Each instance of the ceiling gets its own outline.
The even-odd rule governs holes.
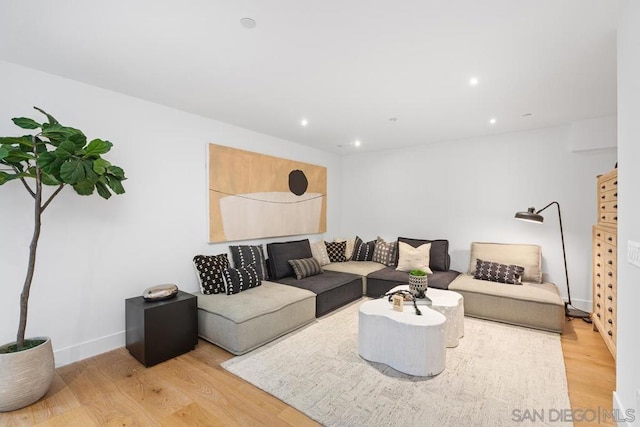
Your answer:
[[[559,125],[582,119],[616,114],[616,46],[617,0],[349,0],[189,0],[89,1],[85,0],[27,1],[0,0],[0,60],[5,60],[295,142],[342,154],[434,143],[469,137]],[[254,19],[257,25],[249,30],[239,23],[244,16]],[[471,77],[479,79],[476,87],[468,84]],[[309,121],[305,128],[300,123],[304,117]]]

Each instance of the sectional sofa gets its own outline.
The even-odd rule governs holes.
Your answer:
[[[261,281],[261,285],[233,295],[207,295],[196,293],[198,300],[199,336],[237,355],[245,353],[307,324],[336,309],[359,299],[364,295],[377,298],[400,284],[408,284],[408,272],[396,270],[395,266],[369,260],[323,263],[322,272],[299,279],[288,261],[294,259],[305,259],[313,257],[309,239],[266,244],[269,279]],[[403,242],[415,248],[430,242],[429,266],[433,273],[429,275],[429,287],[453,290],[463,295],[466,315],[557,332],[561,332],[564,322],[564,304],[556,285],[542,282],[540,246],[531,245],[506,245],[486,243],[472,243],[470,269],[462,274],[450,269],[450,258],[448,252],[448,241],[399,238],[397,242]],[[475,269],[478,259],[490,260],[498,263],[524,265],[524,282],[513,285],[476,279]]]

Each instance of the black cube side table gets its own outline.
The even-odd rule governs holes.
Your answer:
[[[197,298],[193,295],[179,290],[177,296],[168,300],[151,302],[145,300],[142,296],[131,298],[125,300],[126,316],[126,347],[130,354],[147,367],[154,365],[185,353],[194,349],[198,341],[197,310]]]

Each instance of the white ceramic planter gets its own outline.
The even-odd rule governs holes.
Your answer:
[[[31,339],[46,339],[44,343],[36,347],[20,352],[4,354],[0,354],[0,412],[6,412],[19,409],[38,401],[50,389],[55,370],[54,357],[50,338],[46,337],[30,338]]]

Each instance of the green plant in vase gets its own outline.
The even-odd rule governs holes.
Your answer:
[[[124,170],[101,157],[112,148],[112,142],[100,139],[88,140],[84,133],[78,129],[62,125],[52,116],[39,108],[33,107],[47,117],[43,124],[31,118],[20,117],[12,119],[13,123],[22,129],[31,130],[33,134],[14,137],[0,137],[0,186],[15,181],[21,183],[25,190],[34,201],[33,209],[34,225],[29,251],[27,270],[20,297],[20,313],[16,342],[0,346],[0,412],[14,410],[28,405],[36,401],[45,394],[51,383],[54,368],[53,355],[50,338],[42,337],[25,340],[29,296],[34,275],[37,249],[42,227],[42,215],[56,196],[68,185],[79,195],[90,195],[96,193],[104,199],[109,199],[113,193],[122,195],[125,191],[121,181],[126,180]],[[44,191],[45,187],[52,187],[51,191]],[[25,372],[34,374],[27,378]],[[42,356],[34,357],[42,352]]]
[[[409,289],[412,294],[417,298],[425,298],[428,284],[428,277],[426,272],[422,270],[418,269],[412,269],[409,273]]]

